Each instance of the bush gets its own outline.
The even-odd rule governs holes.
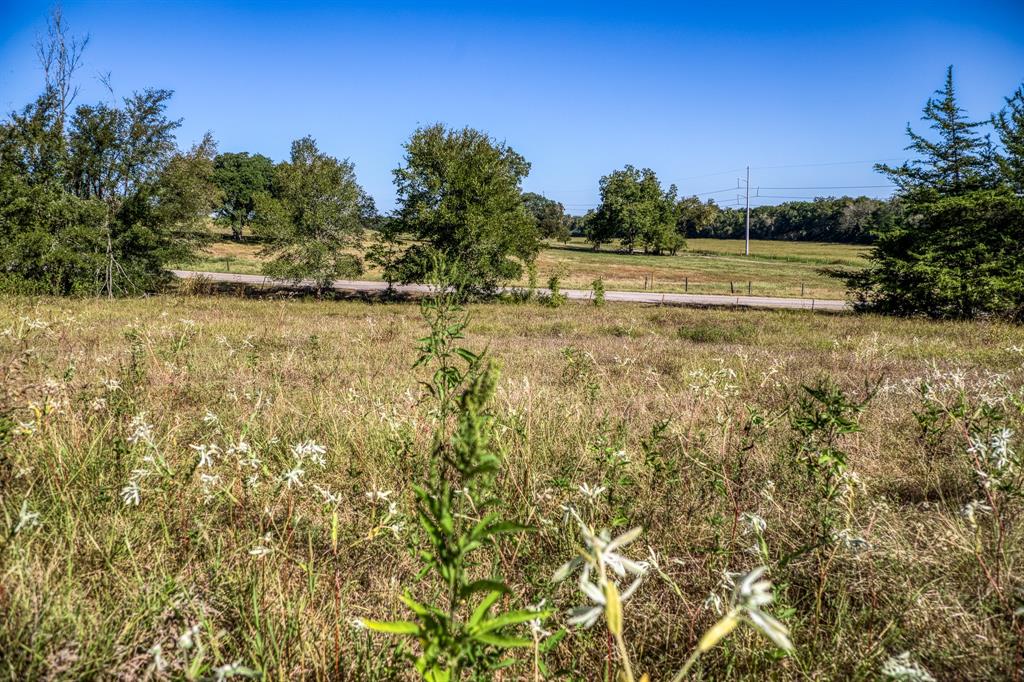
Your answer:
[[[566,296],[560,292],[560,280],[559,276],[555,275],[549,278],[548,285],[548,292],[542,299],[544,304],[552,308],[557,308],[564,304],[566,300]]]
[[[603,280],[602,278],[598,278],[592,281],[592,290],[593,294],[592,299],[594,306],[599,307],[603,306],[605,302],[605,292]]]

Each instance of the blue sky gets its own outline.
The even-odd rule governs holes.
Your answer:
[[[82,102],[106,96],[95,76],[109,71],[119,96],[149,85],[176,90],[171,114],[185,119],[178,138],[183,146],[211,130],[223,151],[251,151],[284,160],[292,139],[311,133],[327,153],[353,160],[360,181],[385,211],[395,205],[390,171],[402,160],[402,143],[417,126],[440,121],[453,126],[471,125],[507,141],[534,165],[523,186],[563,202],[572,213],[581,213],[598,202],[598,177],[628,163],[654,168],[664,183],[675,182],[686,195],[734,187],[743,165],[753,166],[751,185],[770,197],[854,193],[886,195],[886,188],[819,190],[787,188],[885,184],[868,162],[904,157],[906,122],[917,123],[924,100],[941,84],[946,64],[954,64],[964,107],[979,119],[991,113],[1024,79],[1024,2],[751,3],[365,2],[361,3],[85,2],[64,1],[65,15],[73,31],[92,34],[82,78]],[[44,26],[49,2],[0,0],[0,107],[6,112],[24,105],[38,92],[41,78],[31,45]],[[734,190],[704,195],[734,202]],[[762,197],[753,204],[781,201]]]

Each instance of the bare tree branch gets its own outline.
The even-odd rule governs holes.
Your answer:
[[[47,31],[45,36],[38,37],[36,43],[36,55],[43,70],[45,86],[56,94],[59,100],[61,119],[65,116],[79,92],[79,86],[74,83],[75,72],[82,66],[83,55],[90,39],[90,35],[80,36],[72,36],[63,15],[62,7],[57,3],[52,10],[47,22]]]

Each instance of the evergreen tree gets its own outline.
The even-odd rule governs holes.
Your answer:
[[[948,66],[944,85],[925,105],[922,118],[937,135],[933,141],[915,132],[908,122],[906,132],[912,143],[906,148],[918,157],[897,167],[879,164],[874,167],[889,177],[905,196],[920,192],[945,196],[954,196],[990,185],[992,175],[986,141],[975,131],[987,121],[971,121],[957,102],[953,78],[953,66]]]
[[[923,314],[929,316],[968,319],[988,314],[1019,318],[1024,312],[1024,250],[1020,246],[1024,237],[1024,201],[998,181],[992,162],[995,155],[990,144],[975,132],[979,124],[969,121],[956,101],[950,67],[940,98],[929,99],[924,112],[938,136],[932,141],[907,129],[917,159],[897,168],[877,166],[901,187],[892,211],[887,212],[866,270],[846,276],[860,307],[893,314]]]
[[[996,162],[1004,181],[1016,192],[1024,192],[1024,86],[1020,86],[1006,101],[1006,106],[992,118],[992,124],[996,131],[1002,147],[1002,153],[996,156]]]

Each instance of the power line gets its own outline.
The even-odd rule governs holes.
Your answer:
[[[795,186],[787,187],[777,187],[759,186],[758,189],[777,190],[821,190],[844,189],[856,189],[879,188],[895,188],[898,186],[891,184],[884,184],[880,185],[866,185],[844,186],[805,186],[799,187]]]
[[[893,157],[888,158],[868,160],[852,161],[825,162],[821,163],[786,164],[769,166],[750,167],[755,170],[795,168],[818,167],[825,166],[848,165],[864,164],[869,163],[871,164],[888,161],[906,161],[905,157]]]
[[[688,196],[702,196],[730,191],[734,191],[738,189],[737,187],[730,187],[722,189],[706,192],[693,194]]]
[[[823,197],[811,195],[762,195],[758,194],[755,198],[789,199],[797,199],[812,200],[827,197]]]
[[[678,181],[682,181],[710,177],[735,173],[740,172],[744,170],[743,168],[738,168],[719,172],[692,176],[680,178],[677,178]]]

